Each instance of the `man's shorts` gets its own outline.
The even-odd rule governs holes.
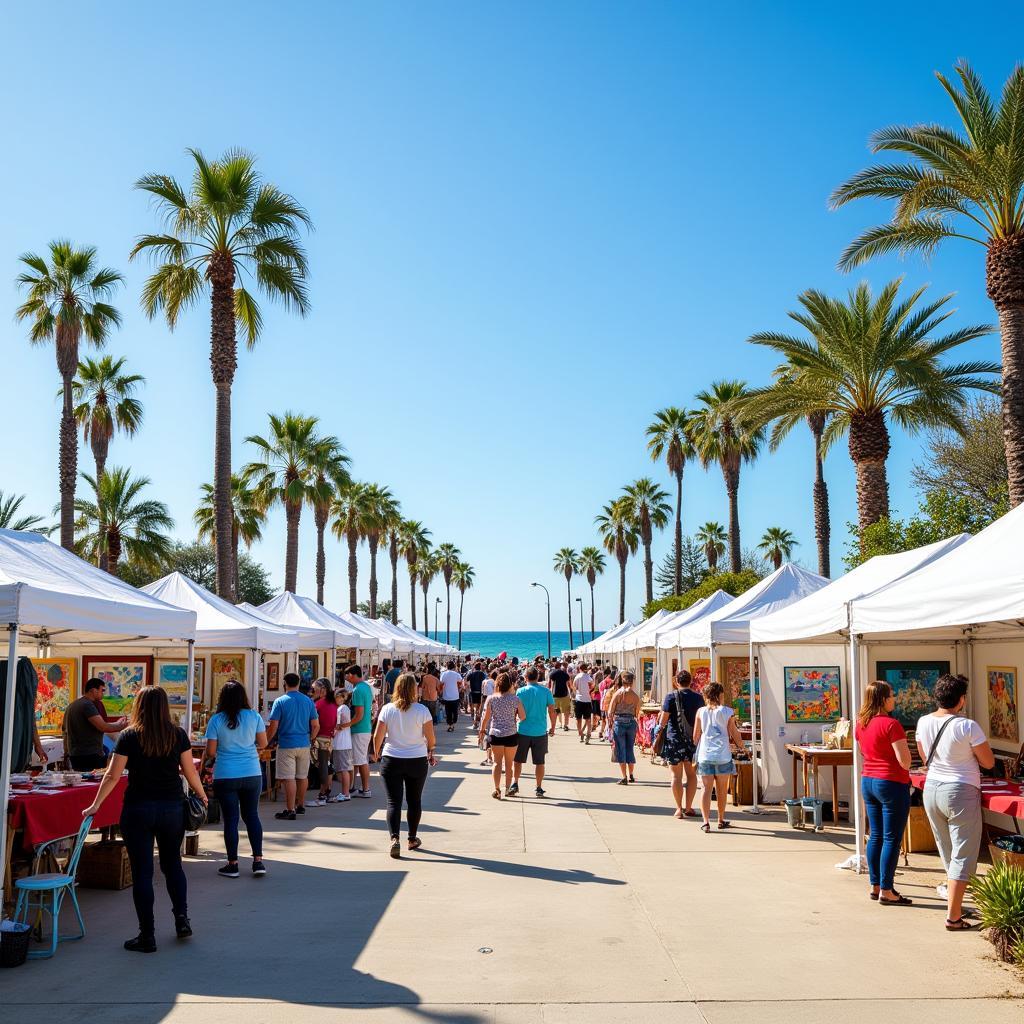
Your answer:
[[[568,713],[571,711],[571,699],[568,695],[564,697],[557,697],[553,698],[554,702],[554,706],[557,714]]]
[[[332,750],[331,761],[332,771],[337,772],[344,772],[352,770],[352,749],[350,748]]]
[[[364,733],[353,733],[351,737],[352,741],[352,766],[357,767],[369,764],[369,746],[371,737],[371,733],[368,732]]]
[[[519,735],[517,751],[514,759],[516,763],[525,764],[527,760],[527,755],[531,754],[533,765],[538,766],[544,765],[548,746],[548,736],[546,733],[540,736]]]
[[[591,717],[593,710],[593,706],[592,702],[584,702],[576,699],[575,706],[575,718],[578,720],[585,720]]]
[[[287,781],[304,780],[308,777],[310,765],[310,747],[296,748],[279,748],[276,757],[276,777],[278,781]]]
[[[482,703],[482,692],[470,691],[470,702],[474,705],[478,705]]]

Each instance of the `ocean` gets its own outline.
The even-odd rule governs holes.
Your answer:
[[[505,650],[509,657],[532,658],[538,654],[547,655],[547,632],[543,631],[464,631],[462,635],[462,649],[477,652],[483,655],[493,657]],[[568,631],[551,631],[551,651],[556,657],[561,651],[570,648]],[[572,637],[575,643],[579,644],[579,636],[575,632]],[[454,645],[457,641],[457,634],[453,630],[452,641]],[[584,636],[588,642],[591,638],[589,629]],[[445,639],[442,631],[441,639]],[[603,630],[598,630],[598,636]]]

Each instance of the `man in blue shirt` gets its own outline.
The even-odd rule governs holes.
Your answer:
[[[273,702],[267,729],[268,743],[277,735],[276,779],[284,785],[286,809],[275,814],[276,819],[295,820],[297,814],[304,814],[304,803],[310,765],[310,747],[319,730],[319,718],[313,701],[299,691],[300,677],[295,673],[286,673],[284,677],[285,692]]]
[[[517,696],[524,715],[518,723],[518,747],[514,761],[514,781],[509,790],[509,796],[518,795],[518,783],[522,768],[529,753],[535,767],[537,797],[544,797],[542,785],[545,769],[545,759],[548,747],[549,725],[553,732],[555,720],[555,702],[551,692],[547,687],[539,684],[539,673],[536,667],[531,667],[526,670],[526,685],[517,690]]]

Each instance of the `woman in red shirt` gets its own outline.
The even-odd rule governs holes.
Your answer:
[[[903,726],[891,714],[896,702],[889,683],[878,681],[868,685],[858,717],[856,735],[863,758],[861,787],[870,829],[866,850],[871,887],[870,898],[884,905],[910,905],[912,901],[894,890],[894,876],[910,807],[909,772],[911,757]]]

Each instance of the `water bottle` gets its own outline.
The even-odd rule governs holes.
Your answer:
[[[803,729],[800,735],[800,743],[803,747],[809,745],[810,739],[809,732],[807,729]]]

